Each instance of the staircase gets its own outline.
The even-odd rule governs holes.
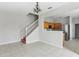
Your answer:
[[[30,38],[29,39],[26,38],[28,38],[29,35],[30,36],[31,33],[36,29],[36,30],[35,32],[36,34],[36,32],[37,31],[39,30],[35,28],[39,27],[38,26],[38,20],[36,20],[29,25],[24,28],[25,29],[27,29],[23,32],[27,32],[25,34],[27,35],[23,36],[23,38],[21,40],[22,43],[26,44],[26,41],[27,39],[29,41],[28,42],[32,40],[30,40],[29,40],[30,39],[32,39],[29,37]],[[33,37],[34,33],[33,32],[33,36],[32,34],[31,37]]]
[[[38,26],[38,20],[35,20],[35,21],[30,24],[30,25],[26,27],[26,33],[27,31],[26,36],[26,37],[30,35]]]

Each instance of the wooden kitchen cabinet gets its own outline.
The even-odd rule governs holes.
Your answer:
[[[44,29],[48,29],[49,26],[48,22],[44,22]]]
[[[54,23],[48,22],[44,22],[44,29],[49,29],[49,26],[51,26],[51,29],[54,30],[62,30],[62,24],[60,23]]]

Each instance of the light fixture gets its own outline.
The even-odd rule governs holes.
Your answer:
[[[36,4],[34,8],[33,9],[34,12],[38,14],[41,10],[38,2],[36,2]]]

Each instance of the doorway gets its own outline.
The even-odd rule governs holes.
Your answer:
[[[66,41],[70,40],[70,25],[65,25],[65,39]]]
[[[79,24],[75,24],[75,39],[79,39]]]

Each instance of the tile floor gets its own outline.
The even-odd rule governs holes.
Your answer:
[[[64,47],[65,47],[70,50],[78,54],[79,54],[79,39],[71,39],[73,40],[65,41],[64,42]]]
[[[78,55],[71,51],[65,48],[58,48],[44,43],[40,42],[38,42],[30,44],[25,45],[19,42],[18,42],[16,43],[15,43],[3,45],[0,46],[0,57],[77,57],[78,56],[79,58],[79,55]]]

